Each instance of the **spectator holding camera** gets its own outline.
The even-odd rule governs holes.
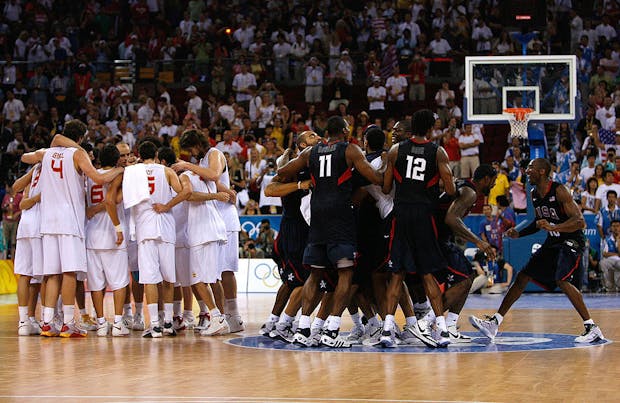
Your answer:
[[[274,230],[270,227],[270,223],[269,219],[261,219],[260,229],[259,233],[256,239],[256,246],[264,252],[264,257],[268,258],[273,256],[274,243],[276,235]]]

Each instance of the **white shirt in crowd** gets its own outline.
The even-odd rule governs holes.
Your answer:
[[[3,109],[3,115],[5,119],[14,122],[21,120],[22,114],[26,111],[22,101],[16,98],[13,99],[13,100],[5,102]]]
[[[256,86],[257,84],[255,76],[249,72],[244,73],[237,73],[234,77],[232,83],[232,87],[236,89],[236,102],[249,101],[253,95],[239,91],[246,90],[252,85]]]
[[[404,94],[404,90],[408,85],[407,81],[405,77],[401,76],[393,77],[395,76],[390,76],[386,81],[386,89],[388,92],[388,100],[393,101],[404,101]],[[403,91],[398,95],[394,98],[394,93],[401,92],[399,91]]]
[[[479,140],[480,144],[484,143],[484,139],[483,139],[482,135],[475,133],[470,134],[472,135],[466,135],[463,131],[458,139],[459,144],[474,144],[475,140]],[[479,154],[479,146],[474,146],[476,147],[472,147],[460,150],[462,156],[474,156]]]
[[[306,66],[306,86],[323,86],[324,72],[323,67],[317,65],[316,67],[310,66]]]
[[[175,137],[177,133],[178,127],[177,125],[173,124],[172,123],[169,127],[165,125],[161,127],[158,133],[159,136],[167,135],[170,138]]]
[[[224,153],[224,152],[228,152],[231,156],[236,157],[243,151],[243,149],[237,142],[233,141],[226,143],[225,141],[221,141],[217,143],[216,148]]]
[[[202,105],[202,99],[198,96],[196,95],[188,101],[188,113],[192,113],[199,117],[201,115]]]
[[[378,87],[372,86],[367,89],[367,98],[376,98],[383,97],[384,100],[386,96],[386,91],[385,87],[381,86]],[[369,101],[369,110],[381,110],[385,109],[384,101],[374,100],[376,101]]]

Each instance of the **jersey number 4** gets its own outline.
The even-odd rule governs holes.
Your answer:
[[[411,155],[407,155],[407,164],[406,173],[405,177],[413,180],[424,181],[426,164],[426,160],[423,158],[415,158]]]
[[[320,162],[319,171],[319,177],[330,177],[331,175],[331,165],[332,167],[331,160],[332,155],[321,155],[323,156],[319,156],[319,164]]]
[[[58,160],[58,165],[55,164],[56,160],[51,159],[51,168],[53,172],[55,172],[59,173],[60,177],[60,179],[63,179],[63,160]]]

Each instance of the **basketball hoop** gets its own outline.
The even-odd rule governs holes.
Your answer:
[[[530,108],[508,108],[503,110],[503,115],[507,117],[511,128],[511,137],[515,137],[525,139],[528,137],[527,129],[529,121],[530,115],[536,113],[534,109]]]

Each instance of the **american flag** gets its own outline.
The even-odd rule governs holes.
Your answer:
[[[599,137],[602,143],[605,144],[610,144],[615,145],[615,135],[616,137],[615,131],[604,129],[600,128],[602,129],[599,129]]]
[[[381,71],[380,69],[381,76],[384,81],[392,75],[394,68],[398,66],[398,59],[395,45],[390,45],[385,51],[384,58],[383,56],[382,62]]]

